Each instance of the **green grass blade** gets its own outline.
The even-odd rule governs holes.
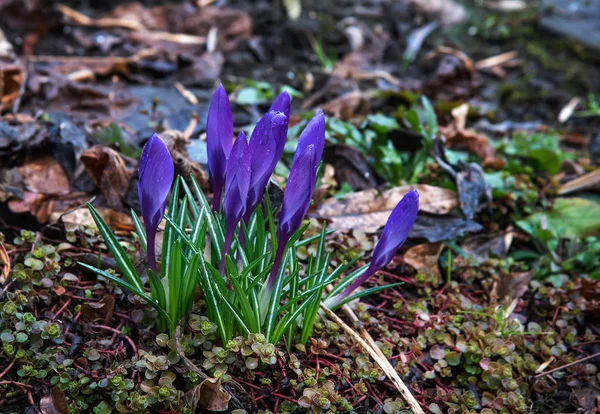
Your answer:
[[[131,209],[130,212],[132,218],[136,229],[136,232],[140,240],[142,247],[145,252],[147,252],[147,239],[145,229],[142,223],[137,215],[133,209]]]
[[[199,258],[200,254],[196,252],[193,256],[188,266],[187,266],[180,284],[181,288],[179,292],[180,317],[184,317],[191,307],[192,305],[197,279],[196,275],[199,269]]]
[[[127,281],[139,291],[144,291],[143,284],[136,271],[130,259],[108,226],[94,207],[89,203],[87,203],[88,208],[108,248],[113,255]]]
[[[382,290],[387,289],[398,286],[403,284],[403,282],[397,282],[399,283],[394,283],[381,286],[378,286],[366,289],[348,297],[330,310],[334,310],[351,301],[377,292]]]
[[[170,263],[170,267],[166,276],[168,285],[168,304],[167,308],[173,319],[178,319],[179,315],[178,309],[179,307],[179,291],[181,288],[180,284],[182,269],[182,260],[183,260],[181,248],[179,240],[176,240],[173,247]]]
[[[330,291],[327,297],[332,297],[336,295],[341,292],[344,288],[348,286],[355,280],[361,276],[368,268],[369,264],[366,264],[355,270],[345,278]]]
[[[163,236],[163,245],[161,269],[161,273],[162,277],[165,277],[166,273],[170,266],[170,260],[174,242],[177,236],[173,231],[171,226],[167,221]],[[166,217],[174,219],[177,213],[179,203],[178,202],[178,197],[181,177],[177,177],[171,191],[171,196]]]
[[[217,294],[217,290],[216,290],[212,280],[214,276],[209,271],[205,259],[200,255],[199,265],[200,264],[199,282],[201,286],[206,299],[206,303],[212,317],[213,321],[217,326],[219,333],[224,344],[230,339],[227,334],[224,320],[220,310],[220,305]]]
[[[110,280],[122,287],[141,297],[150,305],[158,311],[160,315],[164,317],[171,324],[171,319],[165,310],[151,297],[144,292],[139,290],[134,286],[123,280],[115,276],[103,271],[102,270],[84,263],[78,262],[79,265],[83,268],[97,274]]]
[[[286,318],[282,319],[278,324],[273,335],[273,339],[272,343],[275,344],[279,341],[284,332],[293,324],[310,303],[309,301],[305,301],[292,313],[286,315]]]
[[[270,300],[267,309],[265,324],[265,337],[269,343],[272,335],[277,317],[279,313],[280,300],[281,296],[283,281],[284,279],[283,274],[287,266],[289,252],[282,261],[277,277],[275,285],[271,292],[263,292],[263,294],[270,294]]]
[[[156,301],[162,308],[167,309],[167,303],[166,294],[161,279],[149,268],[148,273],[150,286],[152,294],[152,298],[156,300]]]

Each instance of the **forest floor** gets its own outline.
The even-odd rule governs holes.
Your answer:
[[[258,412],[411,412],[394,379],[356,338],[371,338],[425,412],[539,413],[596,412],[600,409],[600,132],[600,63],[595,52],[569,38],[554,35],[538,24],[539,14],[555,13],[522,1],[306,1],[263,2],[228,1],[168,2],[66,2],[0,0],[0,377],[0,412],[17,413]],[[92,201],[140,270],[146,262],[128,210],[138,211],[137,167],[142,145],[153,132],[160,132],[173,154],[178,175],[193,174],[207,191],[205,125],[209,97],[221,81],[232,99],[236,131],[251,128],[282,89],[293,96],[288,147],[276,172],[276,182],[284,187],[296,138],[316,108],[327,114],[326,166],[309,213],[310,233],[326,221],[335,232],[326,241],[334,262],[367,258],[392,207],[413,187],[421,194],[421,210],[414,229],[395,261],[368,284],[404,283],[363,298],[338,316],[347,324],[322,315],[308,344],[266,344],[260,334],[221,343],[205,313],[201,294],[177,336],[155,333],[151,310],[137,297],[79,268],[77,261],[119,272],[84,204]]]

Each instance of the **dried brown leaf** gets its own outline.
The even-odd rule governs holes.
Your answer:
[[[212,411],[226,411],[231,397],[229,393],[225,391],[221,384],[220,379],[208,378],[201,382],[202,383],[195,387],[186,394],[185,398],[188,404],[191,408],[193,412],[203,412],[203,410]]]
[[[533,270],[526,272],[513,272],[499,280],[499,282],[494,285],[490,294],[491,298],[497,298],[501,301],[510,299],[513,300],[521,298],[525,294],[529,287],[529,282],[531,281],[533,274]]]
[[[99,187],[107,202],[110,207],[116,210],[122,210],[122,199],[126,194],[132,174],[132,170],[128,168],[121,154],[107,146],[95,145],[87,150],[81,155],[81,159],[88,173]]]
[[[461,129],[457,124],[446,126],[440,126],[439,131],[446,139],[447,144],[449,148],[464,150],[469,152],[483,159],[483,167],[487,167],[497,169],[501,168],[505,165],[505,160],[496,157],[495,149],[491,145],[487,137],[472,130]]]
[[[53,387],[45,396],[41,398],[40,403],[40,411],[44,414],[69,414],[69,406],[64,393],[61,389],[57,387]]]
[[[391,212],[403,196],[412,189],[416,189],[419,193],[420,199],[420,211],[432,214],[445,215],[458,206],[458,200],[457,193],[451,190],[428,185],[399,186],[379,194],[377,190],[373,189],[347,194],[342,200],[330,199],[324,202],[316,211],[314,215],[319,218],[324,218],[332,221],[332,227],[344,231],[354,229],[369,232],[374,232],[385,224]]]
[[[8,280],[11,270],[10,258],[3,243],[0,243],[0,266],[2,267],[2,271],[0,274],[0,284],[5,284]]]
[[[111,295],[106,294],[100,301],[87,303],[82,305],[81,309],[81,313],[88,317],[93,322],[101,321],[105,324],[109,324],[112,318],[114,310],[115,302],[115,298]]]
[[[440,273],[438,261],[443,248],[442,243],[437,243],[433,244],[423,244],[417,245],[411,248],[404,254],[403,258],[405,262],[417,270],[418,272],[439,277]]]
[[[70,193],[70,187],[69,180],[64,170],[56,160],[52,156],[48,155],[35,159],[24,164],[19,170],[26,190],[33,193],[53,195],[64,195]]]
[[[82,226],[90,226],[95,225],[89,209],[82,207],[65,214],[55,213],[50,217],[50,223],[55,223],[60,219],[67,231],[75,230]],[[130,216],[124,213],[113,210],[108,208],[98,207],[97,210],[104,220],[111,228],[116,229],[133,231],[135,227]]]

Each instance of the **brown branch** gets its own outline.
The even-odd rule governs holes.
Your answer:
[[[383,354],[370,335],[363,327],[360,333],[367,338],[366,340],[349,326],[333,312],[322,304],[321,307],[326,314],[368,352],[375,361],[382,369],[386,375],[393,383],[414,412],[418,414],[424,414],[423,410],[408,388],[388,360]],[[346,306],[345,313],[353,315],[352,319],[358,319],[352,310]]]
[[[546,371],[535,376],[534,377],[534,378],[538,378],[552,373],[558,371],[565,369],[572,366],[576,365],[593,358],[600,356],[600,352],[599,352],[592,355],[585,357],[581,359],[561,366],[548,371]]]

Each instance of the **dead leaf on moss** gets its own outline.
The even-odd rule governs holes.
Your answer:
[[[95,225],[90,212],[85,206],[64,214],[60,213],[54,213],[50,218],[50,223],[55,223],[61,220],[66,230],[69,231],[75,230],[82,226],[91,226]],[[96,209],[102,217],[105,222],[113,229],[129,231],[133,231],[135,228],[132,220],[130,216],[124,213],[113,210],[109,208],[97,207]]]
[[[510,299],[511,300],[519,299],[525,294],[529,287],[529,282],[531,281],[533,274],[533,270],[526,272],[513,272],[506,276],[502,277],[497,283],[495,283],[490,294],[490,298],[497,298],[502,301]]]
[[[466,103],[452,110],[454,121],[449,125],[439,127],[439,133],[445,137],[448,148],[463,150],[467,151],[477,156],[483,160],[483,167],[498,169],[503,167],[505,163],[505,159],[497,158],[495,150],[491,145],[487,137],[472,130],[466,129],[466,121],[469,107]]]
[[[0,243],[0,266],[2,266],[2,271],[0,274],[0,284],[5,284],[8,280],[11,270],[10,258],[7,252],[3,243]]]
[[[446,214],[458,206],[458,200],[457,193],[451,190],[427,185],[408,185],[394,188],[378,194],[377,190],[373,189],[347,194],[342,200],[330,199],[324,202],[316,211],[314,217],[323,218],[331,221],[332,227],[344,231],[356,229],[368,232],[375,232],[386,223],[390,213],[404,195],[408,193],[411,189],[415,189],[419,192],[420,200],[419,208],[421,212],[440,215]]]
[[[126,193],[133,173],[132,169],[128,168],[122,155],[116,151],[108,147],[99,145],[95,145],[87,150],[81,155],[81,159],[88,173],[97,184],[107,201],[109,207],[118,210],[122,210],[122,199]]]
[[[466,220],[460,217],[436,216],[424,214],[419,214],[410,234],[410,238],[423,238],[432,243],[453,239],[461,236],[466,233],[474,233],[482,230],[484,227],[472,220]]]
[[[45,396],[41,398],[40,403],[40,411],[44,414],[69,414],[69,407],[64,393],[61,389],[57,387],[53,387]]]
[[[64,195],[48,195],[29,192],[24,192],[21,198],[14,198],[8,201],[8,205],[10,210],[15,213],[30,213],[35,216],[37,220],[40,224],[47,223],[54,214],[57,218],[63,213],[71,209],[83,204],[91,198],[87,193],[78,192]]]
[[[467,238],[461,247],[466,253],[470,254],[478,261],[484,261],[493,256],[500,258],[505,258],[510,248],[513,239],[514,233],[509,231],[509,232],[497,234],[489,234],[475,235]]]
[[[225,391],[221,384],[221,379],[207,378],[200,384],[186,393],[185,398],[193,413],[200,411],[226,411],[231,397],[229,393]]]
[[[377,183],[374,172],[370,167],[363,154],[355,148],[344,144],[332,144],[326,146],[324,150],[323,157],[325,161],[334,167],[335,177],[336,181],[340,183],[348,183],[353,190],[359,190],[370,189],[376,187]]]
[[[56,160],[52,156],[48,155],[35,159],[24,164],[19,170],[22,177],[24,186],[26,190],[33,193],[55,195],[69,194],[70,190],[69,180],[64,170]]]
[[[417,245],[411,248],[405,253],[403,258],[405,262],[414,268],[419,272],[428,275],[439,277],[440,273],[438,260],[443,248],[442,243],[436,243],[434,244],[423,244]]]
[[[92,322],[101,321],[107,325],[111,320],[113,315],[115,303],[115,298],[111,295],[105,295],[100,301],[87,303],[82,305],[81,309],[81,313],[88,317]]]

